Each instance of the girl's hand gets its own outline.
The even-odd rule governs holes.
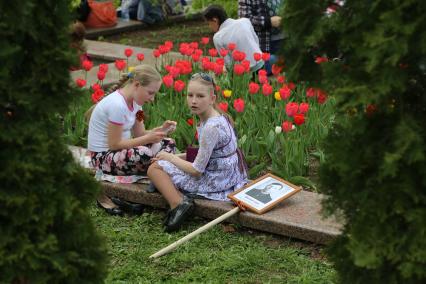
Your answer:
[[[174,131],[175,131],[177,123],[176,121],[166,120],[163,124],[161,128],[166,134],[169,134],[173,132]]]
[[[151,131],[142,137],[146,138],[147,144],[153,143],[157,143],[163,140],[166,136],[166,135],[164,132],[160,131]]]
[[[172,162],[172,160],[176,157],[175,155],[164,151],[160,151],[156,156],[154,159],[157,160],[163,160],[167,161]]]

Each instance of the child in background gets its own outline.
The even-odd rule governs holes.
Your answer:
[[[212,77],[206,73],[195,73],[188,84],[187,102],[191,112],[199,117],[200,123],[197,128],[200,145],[198,153],[193,163],[186,161],[184,157],[171,154],[164,151],[159,152],[154,160],[157,160],[148,168],[148,175],[155,186],[168,202],[171,208],[167,215],[165,222],[165,230],[170,232],[178,229],[184,220],[191,215],[194,205],[193,199],[189,195],[215,200],[227,201],[228,194],[240,188],[248,182],[246,165],[243,157],[237,146],[237,138],[230,118],[225,114],[221,114],[215,106],[216,97],[215,92],[215,84]]]

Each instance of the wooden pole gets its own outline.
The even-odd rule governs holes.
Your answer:
[[[150,258],[157,258],[168,253],[172,251],[182,244],[186,242],[217,224],[230,217],[234,215],[240,211],[240,207],[235,207],[235,208],[224,214],[215,219],[208,223],[182,238],[166,247],[157,252],[149,257]]]

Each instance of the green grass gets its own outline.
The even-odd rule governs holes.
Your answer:
[[[147,258],[152,254],[196,229],[208,221],[201,219],[195,219],[185,225],[181,231],[171,234],[162,231],[162,221],[165,212],[149,209],[141,216],[135,217],[111,217],[98,208],[92,208],[91,213],[98,228],[105,238],[109,249],[110,265],[106,283],[186,283],[190,282],[203,283],[334,283],[335,273],[330,264],[321,259],[312,259],[308,248],[295,247],[292,240],[266,234],[255,233],[242,229],[231,232],[225,232],[223,225],[218,225],[180,247],[175,251],[158,259],[152,260]]]

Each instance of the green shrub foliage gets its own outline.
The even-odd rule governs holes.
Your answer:
[[[425,94],[426,78],[426,1],[415,0],[344,1],[343,6],[334,6],[335,12],[325,13],[333,2],[316,0],[305,1],[295,0],[286,0],[283,15],[283,28],[289,36],[282,48],[290,80],[305,80],[322,88],[337,99],[337,116],[336,123],[325,143],[326,161],[320,172],[323,192],[329,196],[325,203],[328,212],[341,212],[346,220],[342,235],[329,247],[330,256],[338,271],[342,283],[426,283],[426,171],[425,152],[426,98]],[[327,58],[328,62],[316,63],[317,57]]]
[[[58,113],[65,113],[72,102],[80,95],[70,84],[70,77],[68,68],[76,55],[69,48],[69,26],[71,18],[67,0],[41,1],[27,0],[23,1],[1,1],[0,6],[0,94],[1,117],[0,122],[0,155],[2,166],[0,173],[0,283],[93,283],[102,282],[105,271],[105,251],[87,212],[88,205],[93,203],[98,188],[93,178],[74,162],[61,137],[61,124]]]

